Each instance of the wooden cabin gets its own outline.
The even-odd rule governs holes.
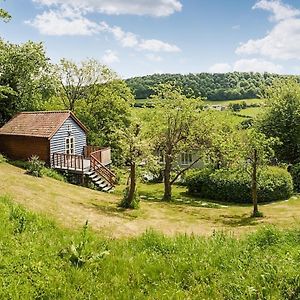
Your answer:
[[[108,167],[111,163],[111,155],[110,148],[104,148],[87,145],[87,129],[71,111],[38,111],[36,112],[21,112],[14,117],[0,129],[0,152],[4,154],[8,157],[15,160],[28,160],[31,156],[36,155],[48,165],[55,169],[67,171],[92,177],[94,182],[104,188],[106,183],[113,187],[115,176]]]

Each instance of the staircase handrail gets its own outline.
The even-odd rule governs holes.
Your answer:
[[[99,151],[96,151],[90,154],[90,165],[93,170],[95,172],[106,180],[113,186],[115,185],[116,179],[116,175],[108,168],[104,165],[95,157],[95,153]]]

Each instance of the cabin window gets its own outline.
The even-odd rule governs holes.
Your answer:
[[[181,164],[184,165],[188,165],[192,163],[193,162],[192,153],[190,152],[185,152],[181,154]]]
[[[75,141],[74,137],[67,137],[65,140],[65,153],[68,154],[74,154],[75,152]]]

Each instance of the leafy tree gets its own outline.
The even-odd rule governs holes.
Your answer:
[[[199,116],[199,112],[202,108],[200,99],[187,98],[186,96],[182,95],[181,90],[169,84],[161,85],[156,89],[156,94],[153,98],[154,108],[150,111],[151,117],[149,131],[156,148],[164,157],[164,168],[163,172],[164,182],[164,195],[163,199],[167,201],[171,201],[172,191],[172,185],[182,172],[182,170],[180,171],[172,178],[171,174],[174,169],[174,163],[177,156],[182,152],[191,150],[191,146],[194,142],[190,135],[194,132],[192,129],[193,125]]]
[[[130,168],[129,177],[128,182],[127,180],[128,185],[125,190],[124,197],[120,205],[121,207],[126,208],[136,208],[138,204],[138,198],[136,186],[137,186],[137,166],[149,159],[150,148],[150,144],[143,133],[141,122],[137,120],[133,120],[130,125],[130,126],[124,129],[121,135],[121,140],[124,157],[126,163]]]
[[[133,104],[133,96],[131,92],[124,82],[119,79],[115,79],[104,84],[95,86],[86,94],[86,98],[77,102],[77,105],[75,110],[77,115],[86,125],[90,130],[88,136],[88,140],[91,144],[104,146],[108,146],[112,148],[112,158],[114,164],[119,165],[123,163],[123,151],[119,141],[121,138],[120,133],[130,126],[131,114],[131,107]]]
[[[5,10],[1,8],[0,9],[0,19],[1,19],[5,22],[6,22],[10,21],[11,17],[11,15]]]
[[[266,89],[264,96],[268,101],[268,107],[266,112],[260,121],[259,128],[268,137],[276,137],[280,139],[281,143],[275,147],[276,157],[283,162],[291,163],[300,162],[300,84],[294,80],[281,80],[276,82],[273,86]]]
[[[53,88],[51,79],[49,75],[49,61],[45,54],[44,48],[41,43],[34,43],[30,41],[20,45],[13,44],[0,40],[0,84],[1,88],[0,105],[0,125],[7,121],[16,113],[21,111],[42,109],[45,103],[51,96],[53,92]]]
[[[249,174],[251,178],[251,187],[253,207],[252,217],[260,216],[261,214],[259,213],[257,199],[258,180],[259,172],[270,162],[274,155],[273,146],[279,143],[278,139],[274,138],[267,138],[264,134],[260,132],[255,129],[251,129],[245,132],[243,139],[243,144],[237,150],[237,158],[240,154],[245,161],[245,165]]]
[[[197,97],[201,96],[210,100],[227,100],[257,98],[260,94],[263,87],[271,85],[274,80],[278,78],[286,78],[290,77],[300,79],[296,76],[287,76],[265,73],[250,73],[230,72],[232,73],[220,74],[211,74],[207,73],[191,74],[184,75],[180,74],[156,74],[132,78],[125,80],[128,85],[134,92],[136,99],[143,99],[148,98],[155,93],[155,86],[161,83],[176,83],[176,86],[181,89],[183,94],[188,97],[192,96]]]
[[[105,66],[98,62],[97,60],[91,59],[83,61],[78,64],[72,61],[66,59],[62,59],[59,64],[55,66],[54,73],[57,80],[58,84],[57,94],[61,99],[65,108],[69,110],[74,111],[77,103],[81,100],[85,99],[90,96],[89,94],[97,95],[93,91],[93,89],[97,89],[98,85],[104,84],[112,80],[117,78],[115,73],[114,73]]]

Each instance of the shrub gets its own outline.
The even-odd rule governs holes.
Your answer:
[[[300,163],[299,163],[292,165],[289,169],[289,171],[293,179],[294,189],[296,192],[300,192]]]
[[[62,174],[61,174],[56,171],[56,170],[44,167],[43,167],[41,172],[42,174],[42,176],[46,176],[54,179],[60,181],[64,181],[65,183],[66,179]]]
[[[29,162],[27,168],[27,174],[29,174],[36,177],[42,177],[42,171],[44,166],[44,162],[40,161],[38,156],[34,155],[29,159]]]
[[[238,170],[219,169],[221,170],[204,169],[191,175],[186,180],[189,192],[193,193],[205,198],[219,201],[243,203],[251,203],[251,179],[248,173]],[[269,167],[259,173],[258,184],[258,202],[267,202],[289,198],[292,194],[293,188],[293,183],[290,174],[284,169],[276,167]]]
[[[0,163],[6,162],[6,158],[1,154],[0,155]]]
[[[123,192],[124,194],[124,195],[121,201],[118,206],[124,208],[135,209],[139,208],[139,205],[140,199],[137,191],[135,191],[133,199],[133,200],[130,204],[128,201],[129,187],[126,187]]]

